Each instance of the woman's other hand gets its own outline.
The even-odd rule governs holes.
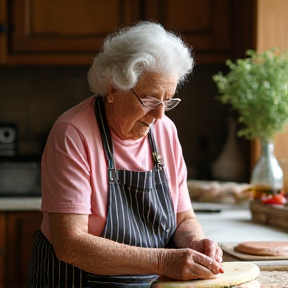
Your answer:
[[[159,258],[159,274],[174,279],[182,280],[199,279],[205,279],[214,278],[217,274],[225,272],[222,265],[214,259],[192,249],[187,248],[185,249],[164,249]]]
[[[193,240],[189,247],[190,248],[206,255],[212,258],[219,263],[222,263],[223,259],[223,252],[218,243],[215,242],[209,239],[204,239],[200,240]]]

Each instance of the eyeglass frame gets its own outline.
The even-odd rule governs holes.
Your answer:
[[[151,110],[155,109],[161,104],[163,104],[165,112],[173,109],[181,102],[181,99],[179,98],[174,98],[167,100],[166,101],[166,102],[171,103],[176,103],[174,107],[170,108],[167,108],[167,103],[166,105],[165,101],[161,101],[158,99],[154,97],[148,95],[145,97],[150,97],[154,99],[156,100],[154,101],[158,101],[159,104],[158,104],[153,108],[145,106],[145,105],[143,101],[137,94],[134,90],[133,88],[131,89],[130,89],[136,97],[140,104],[146,109]]]

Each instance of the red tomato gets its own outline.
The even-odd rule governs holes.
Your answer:
[[[275,204],[282,205],[287,203],[287,200],[283,194],[273,194],[275,195],[271,195],[263,196],[261,198],[261,202],[265,204]]]

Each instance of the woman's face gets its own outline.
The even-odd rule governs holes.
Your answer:
[[[105,104],[108,123],[110,128],[122,139],[131,139],[136,140],[146,135],[149,130],[149,126],[157,120],[163,118],[165,106],[161,105],[152,110],[148,110],[143,107],[131,90],[127,91],[123,91],[112,88],[108,88],[106,101]],[[178,78],[174,76],[166,77],[163,75],[157,73],[147,72],[143,72],[137,84],[133,89],[140,99],[144,99],[148,95],[153,97],[161,101],[164,101],[170,99],[174,96],[178,81]]]

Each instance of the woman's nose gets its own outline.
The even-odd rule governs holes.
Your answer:
[[[160,104],[155,108],[151,110],[150,109],[150,114],[153,115],[154,118],[157,119],[161,119],[165,114],[165,105],[164,107],[163,103]]]

